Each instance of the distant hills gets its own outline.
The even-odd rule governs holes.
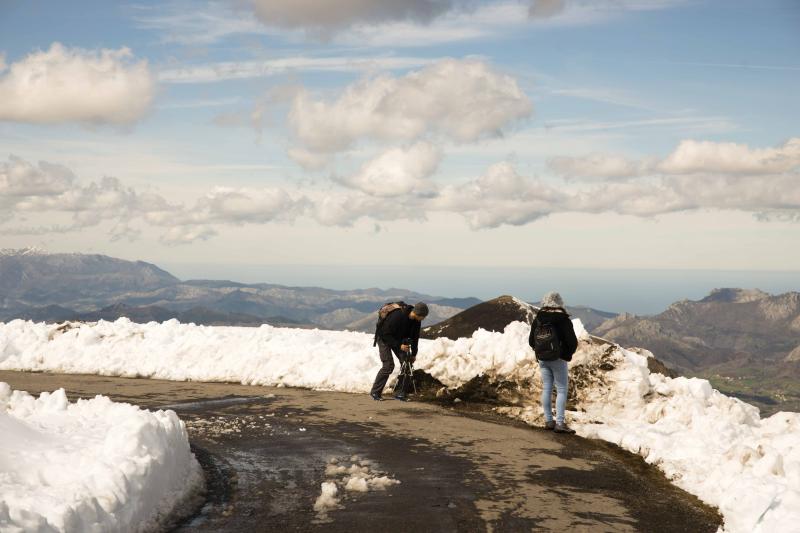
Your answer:
[[[181,321],[210,325],[257,325],[261,323],[369,331],[373,330],[376,310],[387,301],[404,300],[409,302],[426,301],[431,309],[430,322],[441,321],[464,309],[481,302],[476,298],[443,298],[401,289],[371,289],[338,291],[316,287],[290,287],[268,283],[246,284],[223,280],[181,280],[152,264],[140,261],[127,261],[96,254],[50,254],[34,249],[0,251],[0,320],[7,321],[16,318],[55,322],[66,320],[112,320],[124,315],[138,322],[176,318]]]
[[[95,321],[99,319],[113,320],[125,316],[137,322],[160,321],[176,318],[181,321],[207,325],[229,325],[250,326],[262,323],[373,332],[376,311],[383,303],[400,300],[408,302],[425,301],[432,310],[425,324],[435,324],[482,302],[476,298],[444,298],[396,288],[384,290],[375,288],[339,291],[317,287],[292,287],[268,283],[248,284],[224,280],[181,280],[155,265],[141,261],[128,261],[97,254],[52,254],[31,248],[20,250],[0,250],[0,320],[6,321],[16,318],[54,322],[69,320]],[[615,314],[584,307],[574,307],[569,311],[583,320],[587,328],[592,328]]]
[[[637,345],[658,353],[665,361],[679,369],[691,371],[700,369],[740,365],[744,361],[754,359],[761,364],[777,365],[794,361],[800,347],[800,293],[792,292],[774,296],[760,291],[727,288],[714,290],[706,297],[698,301],[685,300],[675,303],[658,315],[647,317],[622,314],[597,327],[594,333],[627,345]]]
[[[757,290],[723,288],[716,289],[699,301],[684,300],[675,303],[658,315],[646,317],[622,314],[595,328],[594,333],[627,346],[639,346],[651,351],[673,368],[686,375],[695,375],[710,378],[716,387],[739,395],[769,410],[774,410],[776,404],[791,405],[793,410],[800,410],[800,292],[773,295]]]

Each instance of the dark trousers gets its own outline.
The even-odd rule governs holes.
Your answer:
[[[395,366],[393,358],[393,354],[391,348],[378,339],[377,343],[379,350],[379,354],[382,365],[376,376],[373,386],[371,390],[371,394],[376,395],[381,395],[388,379],[393,371]]]

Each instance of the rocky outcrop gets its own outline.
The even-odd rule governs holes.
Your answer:
[[[502,332],[509,323],[516,321],[530,322],[535,314],[535,307],[511,296],[505,295],[473,306],[461,312],[442,322],[423,328],[420,337],[431,339],[441,337],[452,339],[457,339],[461,337],[469,337],[480,328],[485,330]]]

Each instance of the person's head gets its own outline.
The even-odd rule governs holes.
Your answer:
[[[429,313],[428,305],[423,302],[419,302],[414,305],[413,309],[409,315],[410,318],[422,322]]]
[[[544,295],[541,302],[541,307],[565,307],[564,302],[561,296],[558,292],[552,291]]]

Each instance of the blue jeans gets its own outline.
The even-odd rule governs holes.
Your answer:
[[[556,408],[556,423],[565,423],[565,412],[567,399],[568,377],[568,362],[561,359],[553,361],[539,361],[540,372],[542,379],[542,393],[541,400],[544,413],[545,421],[549,422],[553,420],[552,409],[552,391],[554,383],[557,391]]]

